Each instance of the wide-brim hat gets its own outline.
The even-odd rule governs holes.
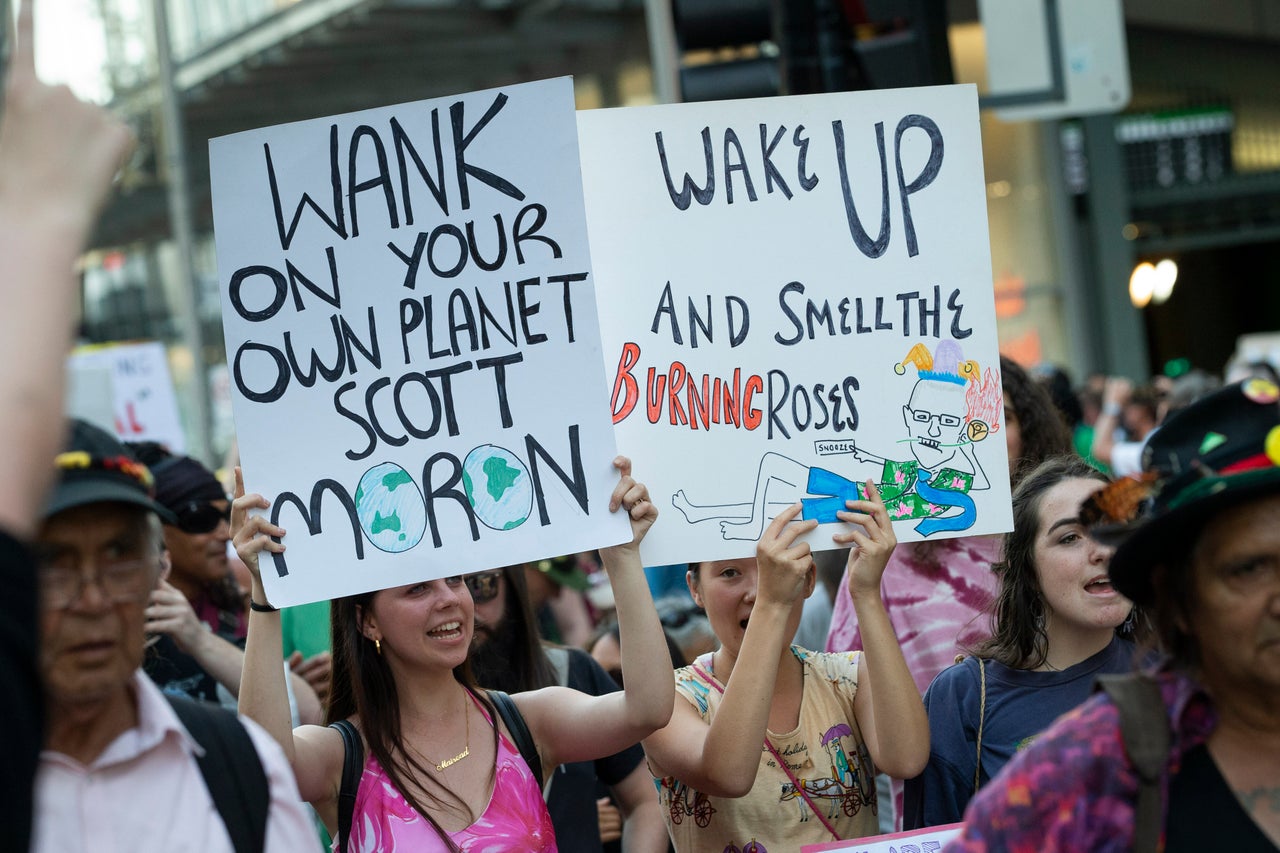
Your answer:
[[[132,456],[115,437],[87,421],[73,420],[70,425],[70,435],[63,451],[55,457],[58,478],[46,503],[43,515],[47,518],[69,509],[96,503],[122,503],[136,506],[155,512],[162,520],[172,522],[172,514],[154,500],[154,480],[148,468]]]
[[[1103,521],[1090,530],[1095,539],[1117,546],[1108,569],[1114,588],[1141,606],[1151,604],[1156,596],[1151,577],[1155,566],[1185,558],[1203,526],[1224,509],[1280,490],[1280,387],[1264,379],[1249,379],[1206,396],[1172,415],[1150,438],[1143,452],[1142,475],[1136,480],[1120,480],[1086,504],[1086,515],[1094,510]]]

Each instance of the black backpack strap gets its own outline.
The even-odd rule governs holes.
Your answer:
[[[488,696],[493,702],[498,714],[508,729],[522,757],[531,770],[540,787],[544,781],[541,758],[521,712],[507,693],[495,690],[488,690]]]
[[[225,825],[235,853],[260,853],[264,850],[270,793],[264,768],[251,737],[236,715],[219,707],[196,702],[187,698],[171,695],[166,697],[183,725],[205,753],[197,762],[210,796]]]
[[[1139,778],[1133,850],[1137,853],[1155,853],[1162,830],[1160,783],[1168,762],[1171,740],[1170,727],[1163,699],[1155,679],[1142,673],[1101,675],[1097,681],[1119,711],[1120,728],[1125,750]]]
[[[349,720],[341,720],[329,725],[340,733],[344,742],[344,761],[338,800],[338,824],[339,840],[338,853],[345,853],[352,825],[356,796],[363,771],[364,757],[363,743],[358,732]]]

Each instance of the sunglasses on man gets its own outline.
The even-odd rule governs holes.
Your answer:
[[[493,570],[464,576],[464,581],[471,594],[474,603],[481,604],[491,601],[499,595],[502,570]]]
[[[190,501],[185,504],[172,510],[176,520],[176,525],[182,532],[190,534],[203,534],[213,532],[221,522],[226,521],[229,525],[231,508],[229,503],[223,506],[207,501]]]

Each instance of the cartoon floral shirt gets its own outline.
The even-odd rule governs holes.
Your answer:
[[[880,481],[877,488],[892,521],[939,516],[952,511],[954,506],[969,507],[973,502],[965,497],[973,486],[974,475],[948,467],[923,477],[918,462],[885,460]],[[803,518],[828,523],[837,521],[836,512],[845,509],[845,501],[865,499],[865,486],[827,469],[815,466],[810,469],[806,492],[821,497],[803,498]]]
[[[1131,851],[1139,780],[1127,758],[1120,733],[1118,708],[1101,692],[1079,708],[1066,715],[1016,758],[969,803],[963,834],[946,847],[947,853],[984,853],[989,850],[1013,853],[1053,853],[1057,851]],[[1165,670],[1156,676],[1170,721],[1172,738],[1169,761],[1161,785],[1162,814],[1167,817],[1170,779],[1179,772],[1185,754],[1208,738],[1218,719],[1209,697],[1198,684],[1184,674]]]
[[[842,839],[853,839],[878,833],[874,769],[852,709],[857,687],[858,653],[828,654],[791,647],[804,666],[804,689],[797,729],[784,733],[767,732],[770,741],[817,808]],[[677,853],[787,853],[807,844],[830,842],[834,838],[763,743],[754,787],[742,798],[709,797],[672,777],[655,780],[664,814]],[[710,654],[675,673],[677,693],[696,708],[709,725],[722,697],[713,680]]]

